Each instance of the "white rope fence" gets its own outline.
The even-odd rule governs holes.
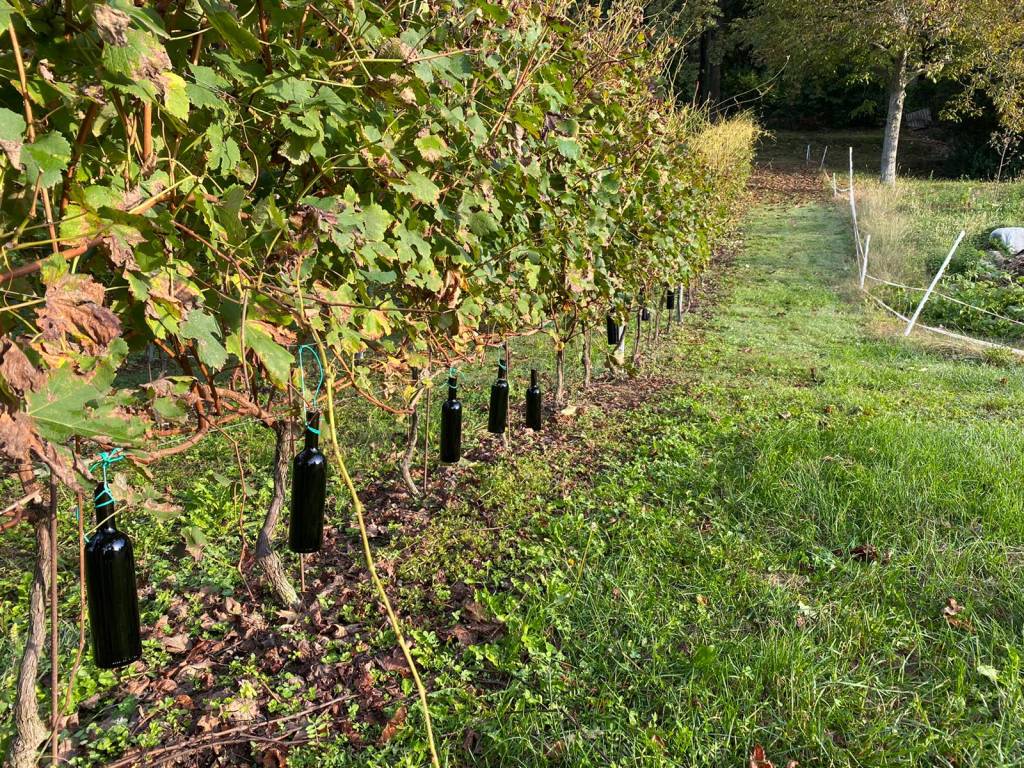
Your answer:
[[[902,335],[908,337],[916,327],[933,333],[988,348],[1005,349],[1024,358],[1023,349],[954,332],[942,327],[935,327],[919,322],[920,316],[930,298],[934,295],[953,303],[1018,326],[1024,326],[1024,322],[1017,320],[955,298],[935,290],[949,265],[966,236],[966,231],[962,230],[927,288],[909,286],[872,275],[868,272],[870,252],[871,235],[862,238],[856,200],[854,174],[853,147],[849,148],[849,177],[848,188],[839,187],[836,174],[832,173],[833,196],[848,195],[854,233],[859,289],[882,308],[907,324]],[[924,293],[913,314],[909,317],[890,306],[873,294],[866,286],[868,281],[910,291]]]

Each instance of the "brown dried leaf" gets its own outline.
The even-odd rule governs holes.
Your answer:
[[[964,609],[953,596],[947,597],[947,601],[942,611],[943,615],[947,618],[955,616],[962,612]]]
[[[216,729],[219,724],[219,718],[213,712],[207,712],[200,716],[196,723],[197,730],[203,733],[208,733]]]
[[[189,636],[181,632],[181,634],[173,635],[160,638],[161,644],[168,653],[175,654],[182,654],[187,652],[189,647]]]
[[[46,341],[45,352],[52,357],[59,357],[68,351],[81,351],[92,356],[106,353],[108,345],[121,334],[120,319],[104,305],[104,288],[87,275],[68,273],[56,279],[46,290],[44,307],[37,313],[38,324]]]
[[[28,459],[32,451],[38,453],[42,451],[42,446],[33,428],[30,418],[19,412],[11,413],[5,410],[0,410],[0,453],[15,461],[20,461]]]
[[[259,708],[258,704],[254,699],[246,698],[237,698],[232,700],[223,708],[233,722],[248,722],[256,719],[259,713]]]
[[[971,622],[968,618],[960,616],[964,608],[955,598],[949,597],[946,604],[943,609],[942,614],[949,626],[969,632],[973,630],[973,626]]]
[[[93,19],[99,36],[107,45],[123,46],[127,44],[127,31],[131,25],[131,20],[128,15],[107,5],[97,4],[93,6]]]
[[[287,763],[284,755],[280,750],[275,747],[271,747],[262,754],[260,761],[260,768],[286,768]]]
[[[457,625],[448,632],[449,636],[454,638],[460,645],[468,647],[477,643],[478,639],[477,634],[467,627],[461,625]]]
[[[477,622],[484,622],[489,620],[489,616],[485,607],[478,602],[474,601],[465,603],[463,609],[467,617]]]
[[[0,147],[7,156],[9,161],[14,168],[21,168],[21,154],[23,146],[23,142],[19,140],[0,140]]]
[[[403,677],[408,677],[411,673],[410,669],[400,648],[396,648],[390,655],[378,659],[378,663],[383,670],[389,672],[397,672]]]
[[[774,764],[766,758],[764,748],[758,744],[753,749],[749,759],[749,768],[775,768]]]
[[[401,726],[405,722],[407,715],[407,708],[404,706],[400,706],[393,716],[389,719],[382,732],[378,740],[379,745],[385,744],[391,740]]]
[[[33,391],[43,384],[44,380],[43,374],[35,368],[20,348],[9,338],[5,338],[0,343],[0,384],[6,384],[6,388],[16,397],[20,397],[27,391]]]

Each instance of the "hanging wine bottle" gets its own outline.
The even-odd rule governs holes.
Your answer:
[[[646,305],[641,308],[640,317],[641,321],[646,322],[651,320],[651,316],[650,309]]]
[[[609,345],[614,347],[619,345],[624,337],[625,333],[625,326],[617,323],[611,314],[608,314],[606,319],[607,339]]]
[[[319,449],[319,412],[308,412],[306,421],[303,450],[296,455],[293,461],[291,512],[289,527],[289,548],[296,553],[308,553],[320,551],[323,543],[324,515],[326,492],[327,466],[325,457]]]
[[[670,288],[666,288],[666,309],[671,310],[675,308],[676,295],[674,290]]]
[[[114,518],[115,502],[106,485],[101,482],[93,493],[98,526],[95,534],[89,539],[85,549],[85,569],[89,616],[94,660],[98,668],[111,669],[125,666],[139,659],[142,654],[136,578],[132,544],[128,536],[117,529]]]
[[[509,385],[507,379],[505,361],[499,361],[497,379],[492,385],[491,389],[488,416],[488,432],[495,434],[504,434],[507,424]]]
[[[527,427],[535,431],[542,429],[542,395],[538,381],[538,371],[535,369],[531,369],[531,374],[530,385],[526,391],[526,409],[525,418]]]
[[[440,445],[441,461],[445,463],[454,463],[459,461],[461,457],[462,403],[457,399],[457,378],[453,370],[449,375],[448,382],[448,399],[442,404]]]

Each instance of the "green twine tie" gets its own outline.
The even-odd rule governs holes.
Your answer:
[[[89,468],[90,472],[94,471],[98,466],[102,468],[102,477],[103,493],[106,497],[105,501],[96,503],[97,508],[115,504],[115,499],[110,490],[108,483],[108,467],[117,462],[124,460],[123,449],[118,447],[106,452],[99,453],[99,460],[93,463]]]
[[[304,352],[311,354],[318,367],[319,373],[319,379],[311,402],[315,405],[316,401],[319,397],[324,381],[324,369],[318,353],[315,347],[309,344],[303,344],[298,348],[297,355],[300,372],[301,393],[303,400],[303,410],[306,429],[319,436],[320,430],[311,426],[308,421],[307,389],[304,370],[303,355]]]

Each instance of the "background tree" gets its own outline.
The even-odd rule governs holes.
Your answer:
[[[772,68],[786,67],[788,78],[835,77],[845,72],[852,77],[884,84],[887,90],[887,104],[880,178],[886,183],[895,182],[899,139],[908,87],[919,78],[961,78],[985,66],[990,24],[1004,13],[1003,5],[992,0],[781,0],[754,0],[749,17],[741,23],[742,33],[757,59]]]

